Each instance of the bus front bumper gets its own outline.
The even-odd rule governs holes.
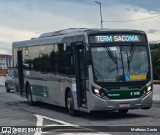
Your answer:
[[[153,91],[151,92],[147,95],[143,97],[130,99],[102,99],[94,95],[93,94],[92,101],[91,103],[90,101],[89,110],[89,111],[104,110],[114,110],[131,109],[147,109],[151,108],[152,105]]]

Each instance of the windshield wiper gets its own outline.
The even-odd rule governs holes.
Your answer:
[[[106,48],[105,44],[104,46],[106,49],[106,51],[109,56],[113,62],[114,63],[116,64],[117,72],[118,75],[118,65],[116,53],[115,51],[115,57],[112,51],[110,50],[108,46]]]
[[[132,45],[130,51],[130,56],[126,50],[127,60],[128,70],[130,74],[130,63],[132,62],[135,50],[135,45]]]
[[[126,50],[127,59],[128,69],[130,75],[130,63],[131,63],[129,59],[128,52]],[[132,56],[132,58],[133,58],[133,57]]]
[[[130,63],[132,62],[135,50],[135,45],[132,45],[131,48],[130,52],[130,56],[128,56],[129,60],[129,64]]]

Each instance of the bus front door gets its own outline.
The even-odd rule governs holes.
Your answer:
[[[81,107],[86,108],[87,99],[86,98],[86,83],[85,76],[86,72],[85,55],[85,46],[83,45],[77,45],[76,44],[74,53],[75,57],[75,63],[76,79],[76,83],[77,93],[77,97],[78,107]]]

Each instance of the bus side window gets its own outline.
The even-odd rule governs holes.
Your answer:
[[[65,62],[66,60],[65,65],[65,74],[70,75],[75,75],[74,66],[73,52],[71,45],[72,44],[66,44],[66,48],[65,53],[66,54],[65,57]]]

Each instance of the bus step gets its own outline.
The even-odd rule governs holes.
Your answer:
[[[84,112],[88,112],[87,108],[79,107],[79,110]]]
[[[83,103],[86,103],[86,99],[82,99]]]
[[[82,107],[86,108],[86,104],[82,104]]]

